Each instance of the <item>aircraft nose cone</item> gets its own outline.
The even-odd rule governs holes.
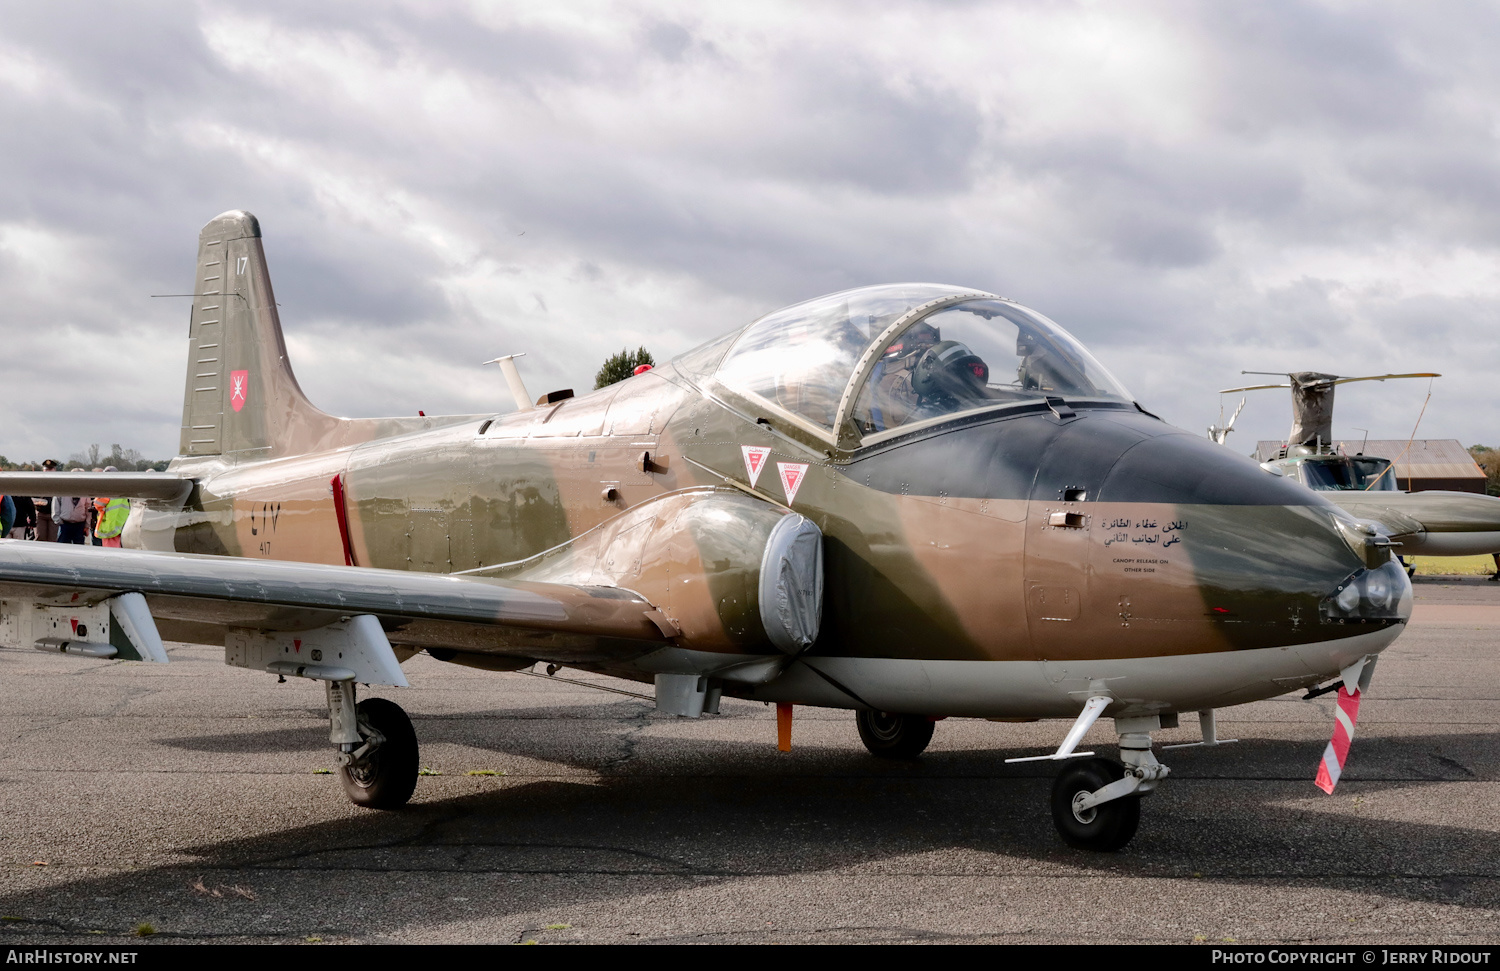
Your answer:
[[[1204,439],[1158,423],[1153,429],[1134,420],[1125,426],[1116,419],[1103,419],[1098,423],[1105,426],[1089,437],[1104,438],[1102,451],[1113,459],[1104,475],[1098,497],[1102,501],[1234,505],[1329,505],[1326,500],[1292,480],[1266,472],[1251,459]],[[1118,432],[1106,426],[1110,424],[1120,425]]]
[[[1269,696],[1329,674],[1392,640],[1401,618],[1325,617],[1323,604],[1365,565],[1337,524],[1342,514],[1324,498],[1218,445],[1136,412],[1079,409],[1073,418],[1053,413],[1006,415],[932,432],[868,452],[844,471],[859,486],[904,498],[906,545],[922,573],[893,564],[879,573],[863,573],[847,595],[866,624],[859,635],[869,643],[890,637],[893,652],[912,639],[888,604],[930,603],[929,624],[952,642],[972,639],[982,657],[1018,657],[1017,644],[1069,678],[1070,664],[1102,658],[1160,658],[1265,649],[1286,654],[1224,660],[1223,679],[1199,699],[1212,706]],[[879,578],[937,577],[947,588],[889,585],[889,597],[869,594]],[[996,609],[1012,589],[1024,601],[1024,612]]]
[[[1113,459],[1099,481],[1098,497],[1106,520],[1156,523],[1162,540],[1155,544],[1136,544],[1136,539],[1152,537],[1149,529],[1116,530],[1127,549],[1161,550],[1168,537],[1162,524],[1175,524],[1173,549],[1162,555],[1160,573],[1187,585],[1220,636],[1233,648],[1260,648],[1355,639],[1361,644],[1349,660],[1382,648],[1390,636],[1373,645],[1360,636],[1401,624],[1410,614],[1410,586],[1398,562],[1366,566],[1363,535],[1338,527],[1349,518],[1321,496],[1288,479],[1265,472],[1256,463],[1214,443],[1174,430],[1133,427],[1111,434]],[[1323,657],[1316,666],[1323,672],[1331,662]],[[1343,596],[1348,610],[1337,607],[1336,596]]]

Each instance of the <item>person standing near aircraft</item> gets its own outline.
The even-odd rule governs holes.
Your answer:
[[[57,528],[52,515],[53,504],[51,499],[44,497],[40,497],[35,501],[36,511],[36,523],[35,540],[43,542],[55,542],[57,538]],[[49,459],[42,462],[42,470],[48,472],[55,472],[57,468],[57,461]]]
[[[87,530],[89,516],[93,505],[88,497],[54,497],[52,505],[52,518],[57,525],[58,531],[57,542],[79,545],[87,545]],[[80,468],[73,470],[79,472],[85,471]]]
[[[90,507],[87,520],[87,528],[85,540],[86,545],[101,546],[103,541],[97,532],[97,526],[107,499],[98,497],[90,499]],[[94,473],[104,473],[104,468],[96,467],[90,470]]]
[[[36,507],[32,498],[28,496],[10,496],[15,506],[15,514],[10,533],[10,538],[27,539],[33,538],[36,524]]]
[[[98,515],[95,533],[97,544],[106,547],[121,548],[120,536],[123,530],[129,513],[130,504],[127,498],[101,498],[95,498],[94,505]],[[103,471],[109,473],[118,471],[116,467],[108,466]]]
[[[52,518],[52,505],[51,500],[45,497],[38,497],[33,500],[35,507],[35,516],[36,524],[33,538],[38,541],[47,542],[55,542],[57,538],[56,526]]]
[[[16,512],[15,503],[9,495],[0,495],[0,538],[8,538],[14,523]]]

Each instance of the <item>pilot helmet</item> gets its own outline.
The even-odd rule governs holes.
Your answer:
[[[942,396],[965,400],[983,397],[990,372],[987,364],[966,345],[956,341],[942,341],[923,354],[916,364],[912,377],[912,389],[923,398]]]
[[[925,322],[919,322],[902,333],[898,339],[887,348],[884,357],[888,359],[902,358],[921,351],[941,341],[941,334],[939,329]]]

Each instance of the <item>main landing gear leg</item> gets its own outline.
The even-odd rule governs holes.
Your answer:
[[[408,716],[397,704],[384,699],[372,698],[356,704],[354,681],[326,681],[330,718],[330,741],[339,748],[340,775],[347,795],[353,803],[367,808],[394,809],[404,805],[414,792],[418,771],[418,750],[414,729]]]
[[[1171,771],[1155,759],[1150,731],[1161,728],[1160,716],[1116,718],[1122,764],[1101,757],[1067,763],[1054,784],[1051,801],[1055,825],[1064,841],[1077,848],[1103,852],[1118,851],[1134,837],[1139,822],[1141,797],[1149,794]]]

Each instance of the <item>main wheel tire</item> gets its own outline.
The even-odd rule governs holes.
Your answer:
[[[406,805],[414,791],[418,770],[418,746],[414,729],[409,718],[401,707],[385,699],[371,698],[357,704],[357,711],[360,733],[365,737],[371,728],[385,739],[373,753],[356,764],[343,767],[340,774],[347,795],[354,804],[367,808],[394,809]]]
[[[1115,852],[1129,843],[1137,831],[1140,815],[1140,796],[1127,796],[1080,811],[1074,808],[1075,799],[1082,794],[1091,793],[1124,777],[1123,765],[1107,759],[1094,758],[1076,762],[1068,762],[1055,781],[1051,797],[1051,806],[1056,827],[1063,841],[1076,848],[1100,852]]]
[[[926,717],[860,710],[856,715],[857,724],[861,740],[871,754],[881,758],[898,759],[913,759],[920,755],[929,744],[934,732],[934,723]]]

